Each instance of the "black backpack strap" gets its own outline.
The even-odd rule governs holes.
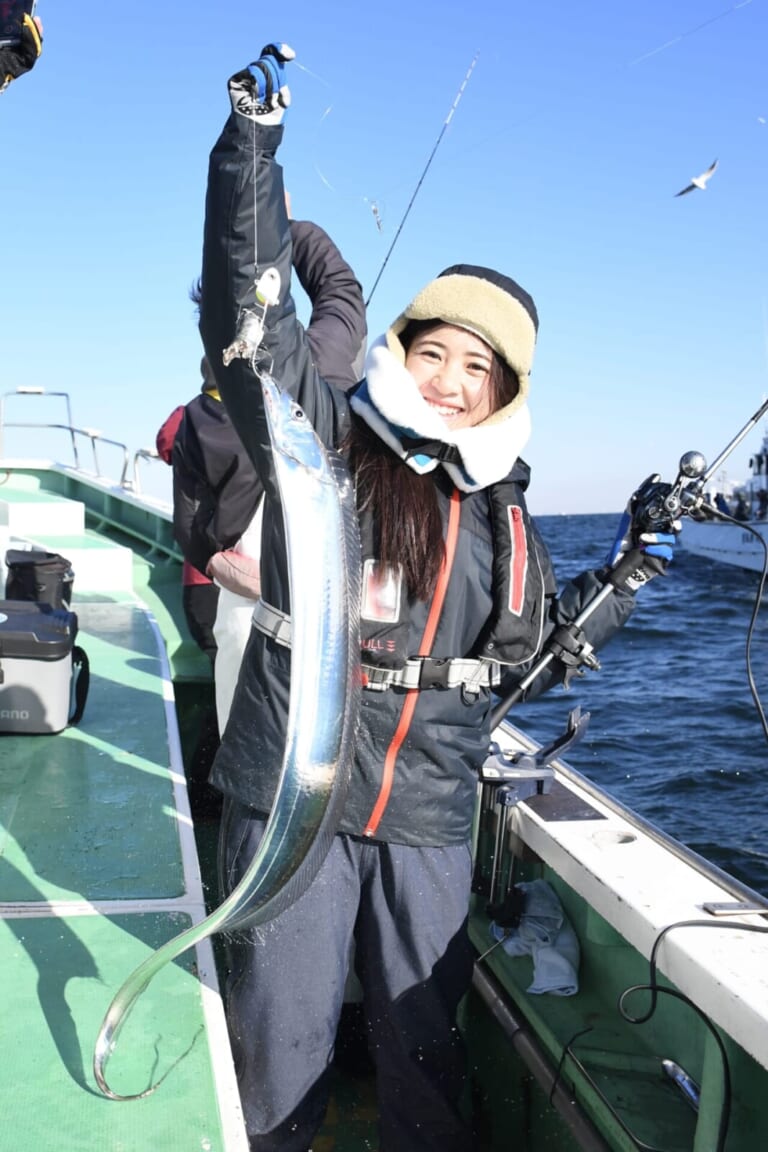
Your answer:
[[[90,677],[88,655],[80,645],[74,645],[72,649],[72,670],[73,670],[71,707],[75,706],[68,721],[69,725],[75,725],[79,723],[83,714],[87,697]]]

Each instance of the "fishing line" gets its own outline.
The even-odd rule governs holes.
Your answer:
[[[367,308],[371,300],[394,249],[409,214],[445,133],[456,110],[474,69],[480,52],[476,53],[462,82],[428,159],[410,199],[391,244],[377,275],[372,288],[365,302]]]
[[[317,174],[321,180],[331,191],[335,192],[336,190],[320,169],[316,161],[313,160],[313,165]],[[323,113],[318,124],[318,132],[324,121],[328,116],[332,110],[333,105],[329,105]]]
[[[728,9],[721,12],[673,38],[665,43],[627,63],[626,67],[632,67],[652,57],[657,55],[706,27],[726,17],[735,11],[750,4],[753,0],[740,0],[740,2],[733,5]]]
[[[308,75],[317,80],[329,88],[332,87],[331,83],[322,77],[312,71],[294,58],[291,62],[296,68],[304,72]]]
[[[363,195],[360,199],[371,209],[378,231],[383,232],[381,198],[373,199]],[[295,60],[291,61],[296,67],[328,88],[333,88],[332,83]],[[325,175],[316,159],[313,158],[313,166],[321,182],[334,194],[339,195],[338,190]],[[332,103],[323,112],[318,123],[316,131],[319,132],[324,122],[333,110]],[[357,194],[351,198],[358,199]]]
[[[742,0],[729,8],[722,11],[709,19],[687,29],[671,39],[631,60],[604,71],[600,74],[606,77],[615,76],[657,55],[690,37],[709,25],[727,17],[750,4],[753,0]],[[472,145],[471,152],[480,149],[485,150],[490,143],[508,134],[517,128],[552,114],[552,107],[535,111],[515,121]],[[578,93],[574,96],[568,98],[572,100],[578,97]]]
[[[256,119],[253,118],[252,123],[251,138],[252,154],[253,158],[252,167],[253,209],[254,249],[254,289],[258,278],[258,222],[256,153]]]
[[[291,63],[297,68],[309,76],[318,81],[328,88],[333,88],[332,84],[327,80],[300,63],[298,60],[294,59]],[[329,190],[335,193],[337,190],[325,176],[315,159],[313,165],[318,176]],[[324,111],[321,116],[317,126],[318,132],[331,112],[334,106],[331,103]]]
[[[350,198],[355,200],[360,199],[370,209],[379,232],[383,232],[383,203],[380,198],[374,199],[364,195],[353,194]],[[340,195],[337,189],[325,175],[316,159],[313,159],[313,166],[318,177],[327,188],[336,195]],[[318,132],[333,109],[333,105],[329,105],[325,110],[320,118],[317,128]]]

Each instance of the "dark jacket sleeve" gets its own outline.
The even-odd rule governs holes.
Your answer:
[[[203,573],[209,557],[199,554],[193,543],[193,530],[200,503],[198,495],[203,465],[198,443],[192,422],[185,410],[173,443],[171,461],[173,469],[173,512],[174,536],[185,559]]]
[[[570,624],[602,596],[601,600],[573,636],[579,646],[585,641],[595,653],[601,650],[630,617],[635,605],[634,595],[622,590],[612,589],[605,595],[605,573],[597,569],[586,571],[567,583],[558,594],[547,596],[546,616],[542,643],[536,657],[527,664],[515,670],[503,678],[499,693],[503,697],[514,691],[548,650],[547,646],[558,629]],[[535,678],[525,692],[522,699],[531,700],[554,685],[563,684],[570,665],[558,658],[552,660]]]
[[[186,558],[201,571],[205,571],[208,562],[214,553],[234,547],[253,518],[262,494],[260,482],[221,401],[202,393],[188,404],[174,442],[172,461],[174,472],[174,521],[176,537]]]
[[[563,683],[570,668],[575,669],[579,664],[569,663],[568,647],[573,647],[577,655],[583,644],[587,652],[600,650],[624,624],[634,608],[635,595],[611,587],[606,593],[606,572],[603,568],[586,570],[567,583],[559,591],[549,550],[533,517],[528,520],[529,548],[536,558],[536,568],[541,571],[544,596],[541,636],[535,656],[524,664],[511,667],[504,673],[497,694],[503,699],[513,694],[519,699],[529,701],[551,687]],[[523,489],[527,488],[529,480],[529,467],[521,462],[522,472],[517,478]],[[579,629],[571,629],[569,635],[559,630],[566,629],[585,612],[586,616]],[[523,693],[520,685],[535,669],[537,674]],[[549,660],[544,667],[538,668],[543,655]],[[560,652],[566,659],[551,656]]]
[[[256,279],[270,266],[278,270],[281,286],[279,303],[267,311],[260,361],[282,388],[296,398],[323,442],[336,444],[349,419],[345,396],[324,382],[315,367],[306,334],[297,317],[290,290],[292,250],[291,235],[286,212],[282,172],[274,156],[282,138],[282,126],[263,126],[231,113],[210,158],[206,202],[202,270],[201,337],[228,413],[271,499],[277,496],[261,385],[249,361],[236,358],[225,368],[221,353],[235,337],[242,309],[254,307]]]
[[[307,333],[315,365],[323,379],[335,386],[346,391],[361,379],[367,334],[366,315],[362,289],[352,269],[328,234],[314,222],[291,220],[290,224],[293,268],[313,307]]]

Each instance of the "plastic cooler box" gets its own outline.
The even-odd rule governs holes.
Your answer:
[[[77,616],[66,609],[55,609],[46,604],[14,600],[0,600],[0,732],[38,734],[59,732],[67,727],[71,709],[72,655],[77,629]]]

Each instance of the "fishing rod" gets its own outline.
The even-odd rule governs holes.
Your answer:
[[[456,110],[476,64],[479,55],[479,51],[474,57],[455,98],[416,186],[374,282],[373,286],[365,302],[367,308],[386,267],[419,191],[444,135]]]
[[[681,458],[677,476],[673,484],[662,482],[658,474],[651,475],[633,494],[630,501],[633,528],[640,533],[671,532],[675,521],[684,515],[702,519],[717,514],[705,504],[704,487],[726,459],[768,410],[767,399],[708,467],[704,456],[698,451],[687,452]],[[543,653],[520,683],[493,708],[490,718],[491,731],[498,725],[512,706],[521,700],[530,686],[554,660],[559,659],[567,668],[566,677],[572,676],[582,663],[593,670],[600,667],[591,647],[581,633],[582,626],[618,588],[627,587],[638,576],[633,586],[637,587],[651,577],[637,572],[640,562],[655,575],[665,571],[665,561],[632,548],[619,562],[600,591],[572,621],[557,628],[546,643]]]

